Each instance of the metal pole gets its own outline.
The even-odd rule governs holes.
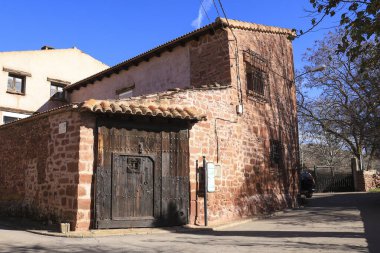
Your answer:
[[[203,160],[204,178],[204,220],[205,226],[208,226],[207,215],[207,197],[208,179],[208,175],[206,167],[206,160],[205,156],[203,156]]]
[[[198,210],[198,202],[199,186],[200,176],[199,171],[198,160],[196,160],[196,185],[195,189],[196,193],[196,199],[195,204],[196,206],[195,211],[196,209],[195,214],[195,220],[197,223],[198,219],[198,215],[199,217]]]

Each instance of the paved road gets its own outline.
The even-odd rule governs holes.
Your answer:
[[[298,210],[288,211],[267,219],[250,222],[218,231],[181,233],[171,233],[144,235],[135,235],[77,239],[73,238],[67,238],[51,237],[33,234],[24,231],[12,230],[0,224],[0,252],[140,252],[192,252],[196,253],[205,252],[291,252],[380,252],[380,193],[346,193],[344,194],[325,194],[317,195],[310,200],[306,207]]]

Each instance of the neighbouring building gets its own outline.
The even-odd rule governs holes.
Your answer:
[[[64,88],[67,93],[67,104],[0,127],[0,139],[4,141],[0,147],[0,191],[4,193],[0,197],[0,208],[63,222],[70,222],[73,230],[84,230],[92,228],[114,228],[193,224],[203,224],[203,170],[201,162],[203,156],[215,165],[214,175],[211,179],[214,187],[208,194],[208,220],[211,225],[295,206],[298,189],[297,170],[299,166],[296,99],[292,45],[293,31],[286,29],[218,18],[215,22],[180,37]],[[16,140],[8,136],[20,136]]]
[[[64,98],[63,88],[88,76],[108,68],[108,66],[95,59],[87,54],[76,48],[60,49],[44,46],[40,50],[24,51],[0,52],[0,124],[8,123],[14,120],[27,117],[37,111],[42,111],[47,109],[52,106],[62,105]]]

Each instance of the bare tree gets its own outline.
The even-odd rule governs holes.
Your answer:
[[[368,160],[368,165],[367,169],[371,168],[371,161],[379,153],[380,109],[379,104],[380,100],[379,89],[380,71],[377,67],[362,69],[362,62],[371,57],[370,55],[363,54],[354,59],[350,59],[343,53],[336,53],[336,46],[341,40],[344,35],[344,31],[339,31],[335,34],[329,33],[324,40],[318,41],[313,49],[309,49],[305,56],[309,66],[304,67],[307,72],[312,66],[324,64],[327,68],[322,72],[311,72],[306,74],[304,81],[298,86],[298,105],[300,117],[306,122],[315,128],[343,142],[353,155],[362,161],[362,156],[367,156]]]
[[[334,136],[323,131],[320,127],[316,125],[311,122],[305,121],[305,118],[301,116],[299,124],[300,126],[300,147],[302,164],[306,167],[310,168],[315,165],[326,166],[333,167],[338,169],[343,170],[349,165],[350,157],[348,154],[349,153],[345,147],[345,143],[340,139]]]
[[[360,58],[360,55],[364,53],[370,54],[365,61],[361,62],[363,68],[369,66],[376,67],[380,56],[380,45],[379,41],[380,31],[380,0],[308,0],[312,4],[313,10],[309,12],[311,16],[311,27],[305,32],[299,29],[299,36],[312,30],[319,25],[326,18],[330,16],[340,15],[340,27],[343,29],[339,40],[335,47],[340,53],[345,53],[351,59]],[[373,43],[366,43],[371,39]]]

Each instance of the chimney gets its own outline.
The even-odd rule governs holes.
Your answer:
[[[49,46],[45,45],[41,47],[41,50],[53,50],[56,48]]]

